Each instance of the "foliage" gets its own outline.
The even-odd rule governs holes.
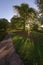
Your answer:
[[[39,65],[43,65],[43,50],[42,52],[43,48],[43,33],[33,31],[29,34],[31,34],[31,38],[34,42],[35,50],[35,55],[37,60],[37,64]]]
[[[28,4],[21,4],[21,6],[14,6],[15,10],[16,8],[21,17],[23,17],[25,20],[29,18],[27,17],[32,17],[32,15],[30,14],[36,15],[36,13],[35,9],[29,7]]]
[[[42,13],[43,11],[43,0],[36,0],[36,3],[39,8],[41,11]]]
[[[42,26],[43,24],[43,0],[35,0],[35,2],[39,8],[39,15],[38,19],[40,23],[40,26]],[[39,28],[39,32],[43,32],[43,27],[40,27]]]
[[[33,24],[31,27],[31,31],[38,31],[38,24]]]
[[[12,29],[15,29],[18,30],[16,29],[21,30],[19,29],[23,30],[24,28],[24,22],[23,18],[15,16],[11,18],[11,23]]]
[[[9,24],[7,20],[3,18],[4,19],[0,19],[0,40],[4,37],[7,32],[8,27],[9,25],[7,24]]]
[[[13,44],[14,44],[16,49],[20,55],[20,57],[24,60],[26,65],[31,64],[32,64],[32,58],[34,49],[34,45],[32,41],[30,39],[26,38],[23,36],[21,36],[16,33],[14,33],[13,36]]]
[[[42,25],[43,23],[43,0],[35,0],[36,3],[39,8],[41,16],[40,16],[39,20],[41,23]]]
[[[7,30],[8,26],[8,21],[5,19],[0,19],[0,29],[4,29]]]
[[[15,10],[19,13],[17,15],[21,17],[24,19],[24,30],[25,30],[25,25],[26,25],[26,22],[29,22],[29,19],[31,21],[35,20],[37,18],[37,11],[34,8],[31,8],[31,7],[30,8],[28,4],[24,4],[24,3],[19,6],[18,5],[14,6]],[[19,15],[18,15],[19,14]]]
[[[24,61],[25,65],[34,65],[38,64],[39,65],[43,65],[43,33],[32,31],[29,33],[31,34],[29,38],[27,37],[22,36],[17,33],[18,32],[13,33],[13,37],[12,35],[13,39],[13,44],[14,44],[16,49],[20,56]]]
[[[39,20],[43,26],[43,14],[42,14],[39,19]]]

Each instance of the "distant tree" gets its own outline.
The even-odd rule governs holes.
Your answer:
[[[43,23],[43,0],[35,0],[35,2],[37,5],[40,11],[41,16],[40,16],[39,20],[41,23],[42,25]]]
[[[5,29],[6,31],[9,26],[9,24],[8,20],[3,18],[4,19],[0,19],[0,29]]]
[[[39,19],[39,20],[42,26],[43,24],[43,14],[42,14]]]
[[[9,22],[4,18],[2,19],[0,19],[0,40],[4,37],[7,32],[8,27],[9,25],[8,26]]]
[[[43,11],[43,0],[35,0],[35,2],[41,11],[42,13]]]

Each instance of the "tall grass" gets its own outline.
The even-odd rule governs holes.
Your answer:
[[[19,34],[15,33],[14,32],[12,36],[13,40],[13,44],[15,45],[16,49],[20,56],[23,60],[25,64],[26,65],[34,65],[38,64],[39,65],[43,65],[43,33],[36,32],[32,31],[34,32],[30,32],[30,37],[28,37],[20,36]]]

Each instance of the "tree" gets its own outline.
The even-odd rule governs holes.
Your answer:
[[[31,30],[34,31],[38,31],[38,24],[33,24]]]
[[[13,6],[17,11],[20,17],[22,17],[24,20],[24,29],[25,31],[25,26],[26,22],[28,22],[30,20],[34,20],[37,16],[35,9],[31,8],[30,8],[28,4],[21,4],[20,6],[16,5],[17,6]]]
[[[17,30],[24,29],[24,22],[23,18],[15,16],[11,18],[11,23],[12,29],[17,29],[15,30],[19,29]]]
[[[41,15],[39,19],[42,25],[43,23],[43,0],[35,0],[36,3],[39,8],[40,12]]]
[[[1,19],[0,20],[0,29],[5,29],[6,31],[9,26],[8,24],[10,23],[6,20],[8,19],[3,19],[5,18]]]
[[[42,13],[43,11],[43,0],[37,0],[35,1],[37,5],[41,11]]]
[[[2,19],[0,19],[0,41],[3,37],[3,35],[4,37],[7,32],[8,25],[8,21],[4,18]]]
[[[42,26],[43,24],[43,14],[42,14],[39,19],[39,20]]]

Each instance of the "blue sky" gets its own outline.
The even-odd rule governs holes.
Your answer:
[[[13,10],[13,5],[20,5],[22,3],[26,3],[30,5],[30,7],[32,7],[36,9],[38,9],[34,2],[36,0],[0,0],[0,18],[5,18],[9,20],[10,22],[11,17],[15,14]]]

